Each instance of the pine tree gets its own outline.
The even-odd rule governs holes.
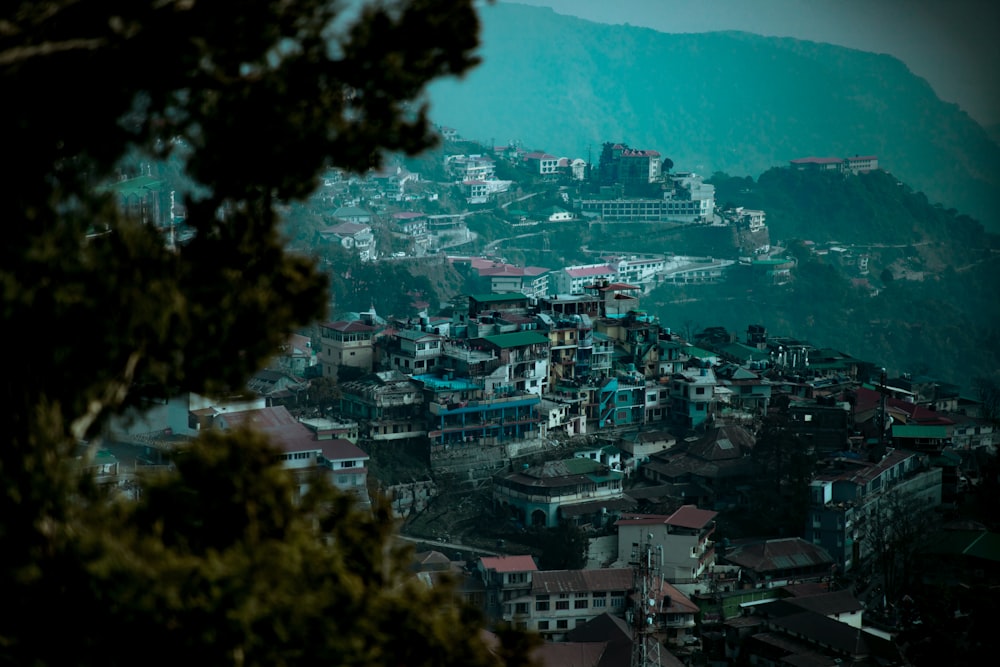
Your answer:
[[[0,250],[0,319],[9,351],[0,404],[5,428],[0,453],[0,665],[216,664],[251,665],[496,664],[481,638],[482,624],[444,589],[429,589],[404,576],[403,554],[391,547],[392,522],[383,507],[366,516],[320,483],[307,501],[298,504],[269,444],[253,433],[209,434],[180,454],[173,474],[150,480],[139,503],[122,505],[98,491],[72,462],[79,442],[99,437],[109,418],[145,401],[189,391],[207,394],[239,390],[292,330],[324,316],[327,282],[311,261],[286,252],[279,231],[281,206],[309,197],[327,166],[363,173],[390,152],[418,153],[436,142],[424,99],[424,85],[439,77],[461,75],[477,63],[478,19],[471,0],[403,0],[386,7],[352,4],[349,12],[326,0],[56,0],[7,3],[0,11],[0,113],[7,177],[0,207],[7,237]],[[184,243],[166,244],[161,227],[168,205],[152,193],[123,208],[114,183],[138,172],[171,181],[194,237]]]

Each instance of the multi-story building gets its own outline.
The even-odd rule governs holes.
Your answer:
[[[666,193],[664,199],[665,206],[664,219],[674,221],[690,223],[697,222],[712,222],[715,212],[715,191],[713,185],[705,183],[702,177],[694,173],[688,172],[682,172],[671,177],[674,188]]]
[[[624,257],[613,260],[617,271],[617,280],[640,288],[644,293],[649,291],[656,286],[659,280],[658,275],[666,268],[665,257],[661,255],[641,256],[631,254],[628,258]]]
[[[705,422],[715,411],[715,389],[718,383],[712,368],[703,367],[683,370],[670,378],[669,389],[671,400],[671,420],[678,426],[690,429],[696,428]]]
[[[539,572],[534,558],[529,555],[501,555],[494,557],[480,557],[476,564],[475,576],[480,579],[485,589],[485,615],[494,623],[511,619],[515,606],[511,603],[515,598],[521,599],[531,592],[533,576]],[[521,606],[515,607],[521,613]]]
[[[942,504],[942,469],[928,468],[916,453],[900,449],[890,449],[880,460],[873,462],[859,458],[839,457],[825,460],[824,467],[814,478],[810,486],[811,502],[804,534],[804,538],[824,547],[844,572],[854,569],[872,555],[871,533],[873,517],[890,492],[903,502],[912,504],[913,511],[928,511]]]
[[[492,293],[520,293],[532,300],[536,300],[545,296],[549,293],[549,278],[551,273],[549,269],[541,267],[519,267],[508,264],[494,262],[477,270],[482,281],[488,281],[488,287]]]
[[[371,371],[373,366],[373,337],[378,328],[358,320],[329,322],[321,324],[319,329],[321,348],[319,359],[323,377],[336,377],[339,365]]]
[[[436,448],[444,452],[450,449],[472,448],[538,438],[541,420],[538,409],[541,399],[537,394],[520,391],[511,391],[499,394],[485,391],[481,383],[468,378],[422,375],[413,379],[421,384],[426,397],[430,432],[432,464]]]
[[[606,335],[615,342],[617,354],[616,361],[618,370],[638,379],[656,376],[659,368],[659,341],[660,327],[656,318],[641,310],[629,309],[620,315],[611,313],[612,304],[621,303],[638,303],[622,293],[623,288],[632,288],[627,285],[613,284],[598,289],[608,297],[606,301],[607,307],[605,315],[595,322],[595,330]]]
[[[362,435],[376,441],[398,440],[417,437],[426,435],[422,386],[411,378],[395,370],[371,373],[359,379],[340,384],[341,394],[339,403],[341,414],[360,423]]]
[[[654,150],[633,149],[626,147],[622,147],[617,151],[618,157],[617,182],[621,183],[627,187],[631,185],[640,185],[652,183],[660,179],[662,163],[660,153]]]
[[[359,503],[366,507],[370,505],[367,487],[367,469],[368,455],[346,439],[317,439],[314,432],[296,419],[282,406],[230,412],[218,415],[214,421],[215,427],[226,430],[247,426],[264,433],[280,449],[279,459],[284,467],[295,475],[299,497],[305,493],[317,475],[324,475],[337,489],[355,495]]]
[[[646,381],[641,378],[624,375],[617,377],[609,377],[601,382],[597,391],[597,427],[602,428],[616,428],[630,426],[638,426],[644,422],[646,411]]]
[[[661,452],[651,454],[648,461],[641,466],[640,471],[644,478],[655,484],[687,485],[686,494],[697,493],[703,504],[736,506],[746,502],[745,489],[754,479],[754,470],[750,455],[755,444],[754,436],[745,428],[736,424],[726,424],[707,429],[703,436],[684,440],[676,446]]]
[[[529,170],[536,174],[544,176],[547,175],[553,175],[557,173],[559,165],[559,158],[555,156],[542,152],[532,152],[524,154],[523,159]]]
[[[473,204],[484,203],[491,200],[495,195],[508,191],[512,185],[512,181],[493,179],[488,180],[468,179],[461,182],[461,188],[465,196],[468,203]]]
[[[499,361],[498,367],[486,380],[486,390],[494,393],[525,392],[541,396],[547,389],[549,370],[549,339],[544,335],[536,331],[522,331],[518,332],[486,336],[476,340],[486,351],[492,351]]]
[[[411,238],[422,238],[426,236],[428,231],[428,223],[426,213],[407,211],[405,212],[397,212],[392,214],[393,230],[395,232]]]
[[[390,369],[399,371],[406,374],[422,374],[430,372],[439,365],[445,336],[414,328],[416,329],[400,329],[382,339],[380,345],[384,363]]]
[[[625,515],[615,523],[618,529],[618,562],[630,562],[636,552],[636,545],[649,545],[662,555],[662,561],[657,567],[668,581],[676,583],[695,582],[715,564],[714,543],[711,538],[715,530],[715,519],[717,512],[701,509],[694,505],[684,505],[670,515],[641,514]]]
[[[495,163],[493,159],[487,156],[479,155],[453,155],[447,157],[445,161],[445,169],[454,180],[461,181],[487,181],[495,178]]]
[[[877,156],[873,155],[857,156],[844,158],[832,157],[807,157],[790,160],[791,169],[848,172],[855,174],[879,169]]]
[[[624,618],[634,586],[634,574],[632,568],[607,568],[582,570],[554,570],[531,572],[530,589],[526,594],[513,598],[504,606],[503,619],[521,629],[537,632],[549,640],[563,640],[568,631],[606,613]]]
[[[573,458],[565,460],[551,461],[494,479],[493,503],[513,519],[527,525],[542,527],[557,527],[562,517],[561,508],[577,504],[606,502],[622,498],[623,473],[605,464],[586,458]]]
[[[320,238],[325,242],[338,244],[350,251],[355,252],[362,261],[374,260],[377,256],[375,238],[370,225],[353,222],[342,222],[319,231]]]
[[[581,211],[586,215],[596,217],[605,222],[634,222],[655,223],[662,222],[668,218],[668,210],[679,216],[684,208],[689,208],[692,212],[698,210],[697,205],[687,202],[687,207],[683,207],[675,201],[673,209],[668,209],[668,204],[666,199],[660,197],[655,199],[632,197],[630,198],[607,198],[583,199],[578,202]]]
[[[768,379],[751,370],[735,364],[725,364],[714,369],[718,383],[716,390],[723,408],[723,413],[728,412],[735,415],[765,415],[771,399],[772,386]]]
[[[559,295],[581,295],[586,293],[586,287],[604,280],[610,282],[614,281],[617,276],[617,268],[606,263],[600,264],[583,265],[566,267],[554,272],[553,279],[555,289]]]

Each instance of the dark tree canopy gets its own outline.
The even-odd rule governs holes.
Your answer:
[[[417,153],[436,143],[424,98],[424,85],[441,76],[459,76],[477,63],[478,20],[472,0],[401,0],[380,5],[313,0],[56,0],[6,3],[0,11],[0,118],[8,169],[0,208],[8,234],[0,250],[1,328],[11,349],[0,398],[6,431],[0,452],[0,539],[5,551],[0,574],[0,665],[159,663],[262,664],[491,664],[474,620],[444,592],[399,579],[400,554],[390,548],[390,519],[379,508],[371,518],[317,483],[312,501],[291,504],[289,486],[269,445],[250,433],[214,434],[184,451],[173,474],[150,483],[140,502],[125,507],[105,497],[76,472],[72,454],[83,439],[99,437],[109,417],[152,397],[240,390],[289,332],[324,316],[327,284],[310,260],[285,252],[278,210],[313,193],[321,170],[331,165],[358,172],[377,166],[386,152]],[[175,185],[194,238],[174,246],[165,243],[162,231],[126,213],[110,188],[129,164],[178,164],[185,186]]]

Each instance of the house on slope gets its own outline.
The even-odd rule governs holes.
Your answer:
[[[299,497],[308,491],[311,482],[318,476],[325,476],[330,483],[341,491],[354,495],[361,507],[370,507],[370,501],[367,488],[368,455],[348,440],[338,439],[317,440],[314,431],[302,424],[282,406],[278,406],[220,414],[215,419],[215,427],[225,430],[247,427],[263,433],[280,451],[278,457],[284,467],[295,476]]]
[[[599,514],[613,503],[620,505],[624,499],[623,488],[624,474],[603,463],[587,458],[573,458],[553,461],[505,474],[494,479],[493,496],[494,505],[504,514],[523,525],[551,528],[557,527],[570,508],[577,505],[585,505],[592,511]]]

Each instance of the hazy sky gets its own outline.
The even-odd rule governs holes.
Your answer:
[[[642,26],[665,32],[701,32],[721,30],[740,30],[764,35],[792,37],[835,44],[867,51],[891,54],[907,64],[914,73],[926,79],[943,100],[959,104],[972,118],[986,125],[1000,123],[1000,0],[515,0],[520,4],[550,6],[557,12],[598,22]]]

